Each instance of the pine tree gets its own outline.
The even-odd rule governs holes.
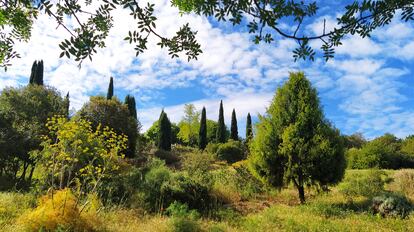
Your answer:
[[[29,83],[30,84],[34,84],[35,79],[37,72],[37,70],[36,72],[38,64],[37,61],[34,61],[32,65],[30,78]]]
[[[199,136],[199,148],[200,150],[204,150],[208,142],[207,141],[207,126],[206,111],[205,107],[203,107],[201,117],[200,123]]]
[[[237,120],[235,110],[234,108],[232,112],[231,127],[231,136],[230,136],[232,140],[238,141],[238,131]]]
[[[163,150],[170,151],[171,149],[171,123],[166,113],[162,110],[159,120],[158,143],[158,148]]]
[[[246,123],[246,142],[248,143],[253,137],[252,123],[250,113],[248,113]]]
[[[216,134],[216,141],[219,143],[225,143],[226,141],[226,128],[224,120],[224,115],[223,104],[221,100],[220,105],[219,114],[218,125],[218,126]]]
[[[129,110],[130,114],[133,118],[137,119],[137,114],[135,98],[132,96],[128,94],[125,98],[125,103],[127,106]]]
[[[44,75],[44,69],[43,60],[41,60],[38,64],[36,70],[35,84],[42,85],[44,85],[43,77]]]
[[[110,77],[110,82],[108,87],[107,98],[108,100],[112,99],[114,92],[114,90],[113,77]]]
[[[70,100],[70,96],[69,92],[68,92],[64,100],[65,107],[64,105],[66,117],[69,118],[69,112]]]

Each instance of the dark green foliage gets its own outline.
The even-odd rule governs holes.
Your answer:
[[[253,137],[253,133],[252,122],[251,118],[250,113],[248,113],[246,123],[246,142],[248,143]]]
[[[44,70],[43,60],[39,61],[34,61],[34,62],[31,69],[31,73],[30,77],[29,84],[33,84],[42,85],[44,84],[43,78],[44,72],[43,74]]]
[[[219,145],[217,149],[216,154],[219,159],[227,161],[229,163],[234,163],[241,160],[245,158],[245,149],[243,145],[240,141],[230,140],[227,142]]]
[[[126,95],[125,99],[125,103],[127,106],[131,116],[136,119],[137,119],[137,114],[135,98],[134,97],[130,95]]]
[[[235,110],[234,108],[232,112],[231,125],[231,131],[230,138],[235,141],[238,141],[239,139],[238,134],[238,130],[236,114]]]
[[[224,120],[224,112],[223,107],[223,103],[221,100],[220,105],[219,114],[218,125],[218,126],[216,134],[216,141],[219,143],[225,143],[226,141],[226,128]]]
[[[128,138],[128,147],[125,152],[125,156],[131,158],[135,156],[136,147],[136,143],[138,138],[138,134],[140,127],[139,122],[134,118],[130,116],[130,113],[126,105],[121,103],[118,99],[112,98],[108,100],[103,97],[91,97],[89,102],[84,105],[77,113],[76,117],[84,119],[92,123],[93,128],[96,128],[100,123],[103,127],[107,126],[113,129],[117,133],[126,135]]]
[[[199,213],[195,210],[190,210],[187,204],[185,203],[181,203],[177,201],[174,201],[174,202],[170,204],[166,210],[167,215],[171,217],[175,217],[188,218],[197,219],[200,217]]]
[[[336,184],[342,179],[345,169],[345,164],[343,143],[337,130],[332,127],[323,116],[316,90],[312,87],[310,82],[305,78],[304,73],[290,73],[290,78],[282,87],[278,89],[269,108],[264,116],[259,116],[259,122],[257,126],[257,133],[250,146],[249,164],[254,175],[266,183],[279,188],[291,183],[297,188],[300,201],[305,202],[304,185],[315,185],[325,189],[327,184]]]
[[[43,60],[41,60],[38,64],[38,66],[36,72],[36,77],[34,83],[39,85],[43,85],[44,84],[43,77],[44,73],[44,69]]]
[[[159,126],[159,122],[157,119],[152,125],[146,132],[145,134],[144,134],[153,145],[158,146],[158,138]],[[179,131],[179,127],[174,123],[171,123],[171,129],[172,133],[171,138],[171,143],[174,144],[181,144],[181,142],[178,136]]]
[[[70,97],[69,92],[68,92],[64,100],[65,114],[64,114],[68,119],[70,115],[69,116],[70,111],[69,113],[70,109],[69,110],[70,106]]]
[[[167,165],[171,165],[178,162],[180,160],[176,153],[172,151],[170,151],[163,149],[159,149],[154,152],[154,156],[164,161]]]
[[[37,73],[36,74],[37,65],[38,67],[37,61],[34,61],[32,65],[30,77],[29,82],[29,84],[33,84]]]
[[[110,80],[107,93],[107,99],[110,100],[114,95],[114,88],[113,77],[110,77]]]
[[[34,160],[30,158],[29,152],[33,150],[40,149],[41,135],[47,135],[48,131],[45,125],[48,119],[55,115],[64,115],[66,111],[64,101],[56,89],[47,86],[35,85],[28,85],[28,86],[17,88],[7,88],[3,89],[0,95],[0,109],[1,123],[0,139],[3,143],[0,141],[0,159],[2,159],[3,165],[0,165],[0,173],[9,175],[12,178],[17,178],[17,170],[21,170],[19,179],[24,180],[27,175],[28,168],[32,166],[28,176],[30,180],[34,166]]]
[[[372,208],[373,213],[381,215],[383,217],[396,217],[401,218],[403,219],[408,217],[413,209],[412,205],[406,197],[402,195],[388,193],[380,196],[376,197],[373,198],[372,203],[371,210]]]
[[[201,117],[200,123],[199,138],[199,149],[204,150],[207,145],[208,142],[207,137],[207,126],[206,111],[205,107],[203,107]]]
[[[165,162],[157,159],[152,159],[141,171],[141,177],[136,176],[140,181],[135,180],[127,186],[131,186],[139,191],[138,199],[131,199],[134,201],[140,201],[148,209],[156,212],[169,206],[173,203],[178,204],[185,204],[188,206],[187,210],[196,209],[200,212],[203,212],[211,208],[216,203],[210,195],[209,188],[195,179],[185,173],[179,172],[173,173],[165,164]]]
[[[171,149],[171,135],[172,133],[171,128],[171,124],[166,113],[162,110],[159,120],[158,142],[158,148],[166,151],[170,151]]]
[[[347,135],[343,136],[344,140],[344,144],[346,148],[350,149],[351,148],[360,148],[368,142],[366,140],[361,133],[355,133],[351,135]]]

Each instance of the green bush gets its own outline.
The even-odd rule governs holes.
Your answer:
[[[154,156],[160,159],[165,161],[167,165],[168,163],[169,165],[175,163],[179,161],[179,157],[174,153],[176,152],[163,150],[162,149],[158,149],[154,152]]]
[[[209,188],[198,181],[192,178],[184,173],[174,173],[174,174],[168,183],[164,187],[162,191],[163,196],[165,204],[168,205],[174,201],[178,201],[182,203],[186,203],[190,209],[196,209],[202,211],[208,210],[216,205],[217,203],[214,198],[210,196]]]
[[[363,145],[362,148],[353,148],[349,149],[346,153],[348,168],[357,169],[366,169],[370,168],[389,169],[410,168],[414,168],[414,158],[407,153],[406,149],[401,148],[402,146],[401,141],[393,135],[389,134],[386,134]]]
[[[220,144],[214,143],[208,143],[205,150],[210,154],[216,154]]]
[[[194,178],[185,172],[172,172],[165,164],[165,162],[158,159],[151,159],[147,165],[134,175],[135,176],[142,181],[131,181],[130,184],[135,191],[135,192],[129,201],[133,204],[137,204],[151,211],[156,211],[163,210],[175,201],[187,204],[190,209],[196,209],[202,211],[208,209],[216,204],[215,200],[210,195],[210,188],[196,178]]]
[[[170,204],[170,205],[166,210],[167,215],[171,216],[172,217],[178,217],[187,218],[196,219],[200,218],[200,214],[196,211],[198,210],[190,210],[187,204],[174,201],[174,202]]]
[[[230,140],[226,143],[222,144],[220,144],[216,152],[216,154],[219,159],[227,161],[229,163],[234,163],[241,160],[245,158],[245,148],[241,142],[239,141]]]
[[[200,214],[195,210],[190,210],[187,204],[175,201],[166,209],[166,213],[171,217],[172,217],[171,222],[171,228],[172,232],[191,232],[202,231],[200,226],[199,225],[196,220],[200,218]]]
[[[186,153],[182,155],[181,165],[181,169],[189,175],[193,179],[206,186],[210,187],[212,184],[212,179],[210,171],[211,171],[214,160],[214,156],[208,153],[194,152]]]
[[[401,195],[391,194],[383,194],[385,195],[378,196],[373,198],[371,208],[375,214],[379,214],[383,217],[392,217],[407,218],[410,213],[412,209],[412,206],[410,202],[405,197]]]
[[[385,180],[383,177],[387,175],[383,171],[377,170],[369,170],[365,173],[361,172],[348,172],[345,177],[342,183],[338,186],[340,192],[344,194],[349,200],[352,200],[352,197],[362,196],[365,197],[372,197],[381,193],[384,191]]]

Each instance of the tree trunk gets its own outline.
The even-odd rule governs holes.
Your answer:
[[[26,172],[29,165],[27,161],[24,161],[23,170],[22,174],[21,175],[20,180],[23,181],[25,180]]]
[[[304,189],[303,185],[299,185],[301,186],[297,186],[299,197],[301,205],[302,204],[306,203],[305,202],[305,196]]]
[[[35,167],[35,164],[30,165],[32,166],[30,171],[29,178],[29,182],[33,181],[32,180],[33,175]]]

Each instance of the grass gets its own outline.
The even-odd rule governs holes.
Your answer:
[[[306,205],[298,205],[296,193],[294,189],[289,188],[272,194],[267,193],[253,199],[236,202],[232,202],[223,209],[218,210],[209,217],[205,217],[197,220],[177,218],[158,215],[150,215],[139,209],[108,208],[99,212],[98,217],[99,222],[96,226],[96,231],[133,231],[176,232],[194,231],[217,232],[272,231],[414,231],[414,212],[408,219],[388,218],[382,218],[371,213],[369,209],[369,201],[363,197],[355,198],[351,203],[334,187],[329,193],[317,194],[312,191],[308,192]],[[36,203],[34,196],[28,193],[6,193],[0,193],[0,231],[23,231],[21,227],[16,223],[16,219],[27,210],[35,207]],[[364,175],[368,170],[350,170],[346,175]],[[392,182],[387,186],[387,190],[396,190]],[[390,176],[394,175],[395,171],[385,171]]]

